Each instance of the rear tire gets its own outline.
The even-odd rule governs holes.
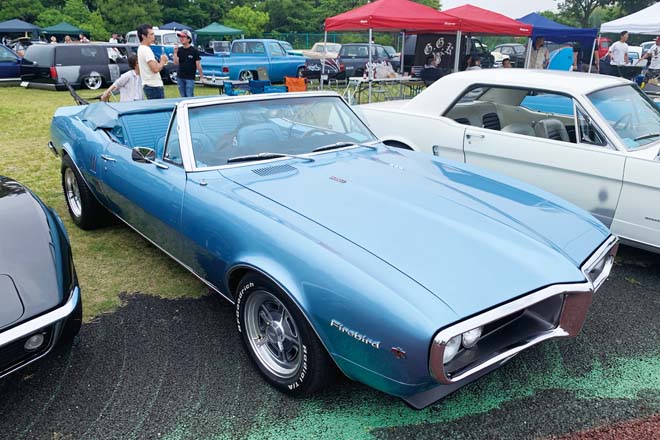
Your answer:
[[[96,199],[80,175],[69,156],[65,155],[62,161],[61,173],[62,177],[62,185],[68,210],[74,223],[82,229],[87,230],[95,229],[105,225],[107,220],[108,215],[107,211]]]
[[[88,89],[92,90],[96,90],[100,88],[103,84],[103,78],[97,73],[93,72],[88,76],[84,78],[82,82],[84,86]]]
[[[254,80],[254,76],[252,72],[248,70],[249,71],[244,71],[240,72],[238,79],[242,81],[247,81]]]
[[[281,392],[295,396],[309,395],[333,382],[336,370],[332,360],[297,305],[270,280],[256,274],[248,274],[240,281],[236,290],[236,313],[238,330],[246,350],[249,354],[252,361],[266,381]]]

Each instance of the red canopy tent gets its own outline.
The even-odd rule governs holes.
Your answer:
[[[378,0],[355,9],[332,17],[325,20],[325,31],[355,31],[371,29],[373,31],[399,31],[432,32],[459,31],[460,20],[430,7],[408,0]]]
[[[369,30],[369,41],[371,45],[373,31],[430,32],[458,32],[460,25],[460,20],[427,6],[408,0],[376,0],[353,10],[325,19],[325,39],[327,43],[327,31],[352,31]],[[401,66],[403,69],[403,48],[401,54]],[[372,70],[369,68],[369,78],[372,79]],[[369,87],[369,101],[371,101],[371,87]],[[322,62],[322,76],[324,71],[325,63]],[[369,56],[371,65],[371,50],[369,50]]]
[[[470,32],[482,34],[490,34],[520,36],[531,36],[533,27],[528,24],[515,20],[504,15],[468,4],[443,11],[446,14],[454,17],[461,22],[460,26],[460,30],[467,33]]]

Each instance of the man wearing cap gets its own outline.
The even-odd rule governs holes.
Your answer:
[[[642,56],[642,59],[651,59],[650,64],[644,78],[645,83],[652,79],[657,79],[660,75],[660,36],[656,36],[655,44]]]
[[[203,82],[204,78],[201,63],[201,58],[199,52],[192,44],[192,34],[188,29],[176,32],[182,45],[183,46],[174,48],[174,64],[178,65],[177,83],[181,97],[190,97],[194,96],[194,87],[195,71],[199,72],[200,78]]]

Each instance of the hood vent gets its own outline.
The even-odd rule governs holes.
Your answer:
[[[295,168],[288,164],[283,164],[281,165],[277,165],[261,168],[251,170],[256,174],[260,176],[267,176],[286,172],[295,171]]]

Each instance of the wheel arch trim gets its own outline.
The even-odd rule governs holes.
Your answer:
[[[228,293],[233,296],[233,291],[229,290],[231,286],[229,283],[232,274],[238,270],[244,270],[248,273],[252,272],[266,278],[281,290],[296,306],[314,333],[328,355],[332,360],[338,370],[347,377],[352,378],[351,375],[347,374],[340,366],[336,360],[334,355],[325,342],[308,316],[305,310],[296,296],[280,282],[266,271],[252,264],[243,262],[241,263],[237,263],[227,270],[225,278],[225,283]]]

